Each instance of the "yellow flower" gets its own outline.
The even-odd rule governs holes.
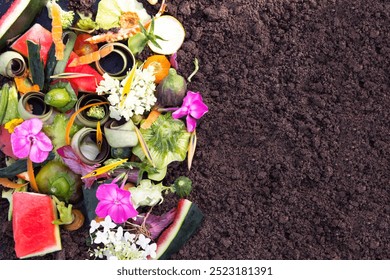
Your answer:
[[[24,121],[24,120],[20,118],[16,118],[14,119],[13,119],[6,123],[4,127],[6,128],[4,129],[7,129],[9,133],[13,133],[15,128]]]

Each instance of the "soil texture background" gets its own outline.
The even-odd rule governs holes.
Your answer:
[[[178,53],[179,71],[186,77],[192,72],[194,57],[199,59],[200,69],[188,86],[190,90],[202,92],[209,110],[197,129],[198,145],[192,169],[188,173],[186,163],[171,165],[166,182],[184,174],[193,180],[194,189],[189,199],[197,204],[206,216],[202,227],[172,259],[390,259],[390,66],[390,2],[385,0],[224,0],[200,0],[186,1],[168,0],[168,11],[182,22],[187,32],[185,42]],[[88,235],[88,226],[74,233],[62,232],[63,250],[37,259],[89,259],[85,240]],[[0,259],[15,259],[12,226],[7,220],[8,202],[2,198],[0,206]],[[174,200],[168,197],[164,208],[174,207]]]

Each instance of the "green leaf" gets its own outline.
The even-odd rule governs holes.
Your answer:
[[[40,89],[43,89],[45,80],[44,65],[44,63],[40,56],[40,49],[41,49],[40,45],[35,43],[35,42],[28,40],[27,39],[28,53],[29,67],[33,82],[33,83],[38,85]]]

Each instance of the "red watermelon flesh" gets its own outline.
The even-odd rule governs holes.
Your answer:
[[[15,245],[15,250],[17,258],[26,258],[44,255],[62,249],[60,235],[59,226],[52,223],[57,217],[55,205],[50,196],[46,195],[28,192],[15,192],[13,195],[13,230]]]
[[[8,131],[8,130],[3,127],[5,126],[1,126],[0,129],[0,151],[1,151],[6,155],[15,159],[17,159],[13,152],[11,142],[11,135]]]
[[[11,45],[12,49],[22,54],[23,56],[28,57],[27,40],[30,40],[40,44],[41,48],[40,53],[42,59],[46,65],[48,53],[50,49],[52,42],[52,37],[51,32],[46,29],[42,26],[40,24],[36,23]],[[71,83],[75,90],[83,92],[95,92],[97,86],[103,78],[98,72],[89,65],[82,65],[74,67],[66,67],[65,72],[79,73],[88,74],[92,74],[94,77],[87,77],[72,79],[68,79]],[[78,57],[76,53],[72,52],[69,59],[67,64],[69,64],[74,58]]]

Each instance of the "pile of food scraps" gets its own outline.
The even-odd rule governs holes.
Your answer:
[[[186,162],[189,170],[195,153],[197,139],[196,128],[198,121],[208,110],[201,94],[191,87],[191,77],[196,74],[199,65],[194,57],[195,71],[188,77],[181,76],[176,55],[185,38],[185,29],[176,18],[165,12],[170,3],[153,1],[145,5],[159,5],[158,13],[151,15],[138,0],[102,0],[94,4],[90,1],[73,10],[54,0],[15,0],[0,20],[0,73],[3,83],[0,90],[0,150],[6,157],[5,167],[0,168],[1,197],[9,200],[8,220],[12,220],[16,257],[25,259],[62,250],[60,227],[69,231],[76,231],[88,222],[89,227],[90,258],[121,259],[166,259],[179,250],[201,225],[203,214],[196,204],[186,198],[192,190],[192,180],[182,175],[169,185],[163,184],[169,165],[174,162]],[[153,213],[169,192],[177,196],[177,206],[159,216]],[[35,21],[35,17],[46,9],[52,27],[48,29]]]

